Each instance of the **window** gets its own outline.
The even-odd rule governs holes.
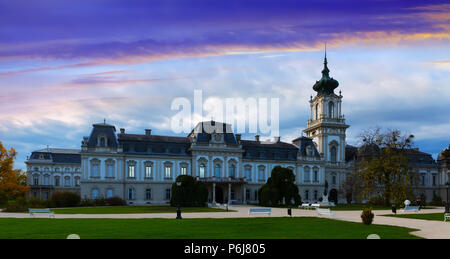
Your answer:
[[[80,177],[75,177],[75,186],[79,187],[80,185]]]
[[[307,146],[306,148],[307,154],[307,156],[312,156],[313,154],[312,147],[311,146]]]
[[[59,176],[55,176],[55,186],[60,186],[60,177]]]
[[[128,200],[134,200],[135,198],[135,189],[133,188],[129,188],[128,191]]]
[[[335,117],[334,114],[334,104],[331,100],[329,103],[328,109],[329,107],[328,114],[330,118],[334,118]]]
[[[436,179],[437,181],[437,177],[436,174],[433,174],[432,177],[432,183],[434,187],[437,183]]]
[[[205,176],[205,166],[204,164],[200,164],[199,170],[199,174],[200,178],[204,178]]]
[[[337,162],[337,150],[335,146],[332,146],[330,152],[331,158],[331,162]]]
[[[216,178],[220,178],[221,174],[220,169],[221,169],[219,164],[216,164],[215,166],[214,175]]]
[[[421,177],[421,185],[424,186],[425,186],[426,183],[424,182],[426,181],[425,174],[422,174]]]
[[[304,182],[310,182],[310,169],[309,167],[305,167],[304,170]]]
[[[235,177],[235,166],[233,165],[231,165],[229,169],[229,176],[233,178]]]
[[[308,200],[309,200],[309,190],[305,190],[305,199]]]
[[[265,168],[263,167],[259,167],[258,170],[259,181],[264,181],[265,179]]]
[[[181,167],[181,173],[179,174],[183,175],[187,175],[187,167]]]
[[[98,189],[93,189],[91,194],[91,198],[95,200],[96,198],[97,200],[99,196],[99,192]]]
[[[152,166],[151,164],[147,164],[145,167],[145,178],[151,178],[153,177],[152,172]]]
[[[49,199],[49,192],[48,191],[44,193],[44,199]]]
[[[246,198],[246,200],[250,200],[250,190],[248,189],[246,189],[246,194],[245,192]]]
[[[34,185],[39,185],[39,176],[34,176],[33,179]]]
[[[314,182],[318,182],[318,173],[317,169],[314,169],[314,176],[313,180]]]
[[[172,178],[171,169],[172,169],[172,165],[170,164],[165,164],[165,178]]]
[[[314,200],[316,200],[316,202],[318,198],[318,194],[317,190],[314,190]]]
[[[70,177],[68,176],[67,175],[64,179],[64,186],[66,187],[70,187],[71,185],[70,181]]]
[[[245,167],[245,177],[248,179],[246,180],[251,180],[252,176],[251,178],[251,168],[252,167],[249,166]]]
[[[233,189],[232,189],[230,193],[231,200],[235,200],[235,193]]]
[[[107,168],[106,177],[112,178],[113,176],[114,178],[114,165],[110,163],[108,165],[107,163]]]
[[[166,200],[170,200],[171,196],[171,189],[166,189],[165,194],[165,198]]]
[[[99,169],[100,165],[100,161],[98,159],[94,159],[92,160],[91,161],[91,177],[99,177],[100,175]]]
[[[136,165],[134,164],[129,164],[128,167],[128,178],[135,178],[135,171]]]
[[[318,117],[318,104],[316,104],[315,107],[315,118],[317,121]]]
[[[334,174],[332,177],[332,184],[336,184],[336,177]]]
[[[49,181],[50,183],[49,177],[50,179],[49,175],[45,175],[44,178],[44,185],[49,185],[50,184]]]
[[[146,196],[145,194],[146,200],[151,200],[152,198],[152,190],[150,189],[146,189]]]
[[[113,190],[111,189],[107,189],[106,194],[106,198],[112,198],[113,196]]]
[[[98,146],[102,147],[105,147],[106,146],[106,142],[105,137],[101,137],[100,140],[100,145]]]

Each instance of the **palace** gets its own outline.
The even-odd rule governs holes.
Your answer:
[[[303,201],[316,202],[321,198],[326,184],[328,182],[329,200],[341,203],[346,201],[345,195],[339,191],[348,174],[352,173],[353,164],[358,148],[346,144],[346,130],[349,126],[345,122],[341,107],[343,97],[340,91],[338,96],[334,91],[339,85],[338,81],[329,76],[328,62],[325,56],[321,79],[314,84],[313,89],[318,94],[310,99],[310,117],[304,132],[307,136],[299,136],[290,143],[282,142],[278,136],[269,141],[260,140],[257,134],[253,140],[241,139],[241,135],[232,132],[232,125],[214,121],[206,121],[198,123],[189,135],[182,137],[154,135],[149,128],[142,134],[129,134],[122,127],[118,133],[114,125],[103,123],[94,124],[90,135],[82,139],[81,150],[49,149],[34,151],[26,162],[31,196],[47,198],[55,191],[68,190],[80,193],[81,198],[120,197],[130,204],[166,204],[170,201],[172,185],[178,175],[184,174],[191,175],[206,183],[209,191],[209,202],[217,203],[231,202],[245,204],[258,202],[258,189],[266,182],[275,166],[290,168],[295,175],[295,181]],[[419,194],[424,193],[429,201],[435,194],[444,197],[444,183],[450,179],[450,169],[448,160],[440,159],[438,164],[429,154],[413,149],[410,153],[410,163],[420,175],[421,182],[414,190]]]

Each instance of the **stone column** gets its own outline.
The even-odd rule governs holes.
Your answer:
[[[216,183],[213,183],[213,191],[212,189],[213,195],[213,204],[217,203],[216,202],[215,191]]]

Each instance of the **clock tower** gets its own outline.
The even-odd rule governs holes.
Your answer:
[[[327,66],[326,50],[325,49],[324,67],[322,71],[322,78],[313,85],[313,90],[317,92],[316,96],[313,99],[312,95],[310,101],[310,119],[308,120],[307,127],[304,131],[309,138],[312,138],[320,154],[327,162],[336,163],[345,161],[346,129],[350,126],[345,124],[344,116],[341,111],[342,96],[340,90],[338,95],[333,92],[339,85],[338,81],[329,76],[330,71]]]

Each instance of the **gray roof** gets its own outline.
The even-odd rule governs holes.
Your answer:
[[[189,149],[190,145],[190,139],[186,137],[165,136],[155,135],[129,134],[121,133],[117,134],[118,138],[118,142],[122,145],[124,153],[133,154],[159,155],[182,156],[188,156]]]
[[[243,158],[246,159],[276,160],[287,161],[295,161],[297,156],[298,148],[294,145],[289,143],[281,142],[266,142],[247,140],[240,140],[244,150]]]
[[[45,149],[39,150],[32,152],[31,156],[30,156],[29,160],[38,159],[40,159],[40,155],[43,155],[44,160],[50,160],[54,163],[65,164],[71,163],[69,164],[81,164],[81,160],[80,151],[81,150],[73,149],[48,148],[50,149]]]

